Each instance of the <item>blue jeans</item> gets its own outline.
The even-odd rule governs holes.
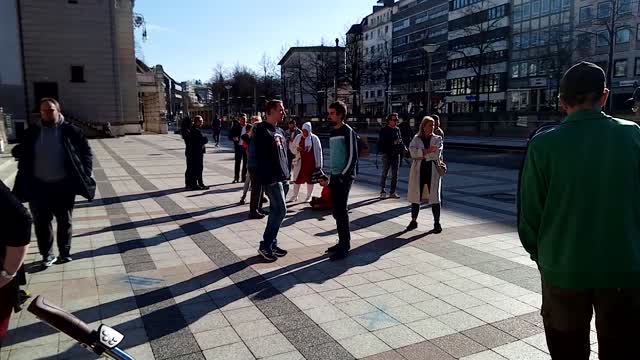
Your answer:
[[[268,185],[263,186],[265,192],[269,199],[270,205],[268,220],[263,237],[263,241],[259,244],[261,249],[271,250],[275,246],[277,246],[277,237],[278,233],[287,211],[285,199],[289,189],[289,185],[287,181],[283,181]]]

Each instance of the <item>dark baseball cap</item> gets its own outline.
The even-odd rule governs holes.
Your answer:
[[[586,99],[584,98],[591,95],[598,97],[602,94],[606,86],[606,78],[604,70],[599,66],[593,63],[587,62],[580,62],[568,69],[561,80],[560,85],[560,95],[565,99],[569,100]]]

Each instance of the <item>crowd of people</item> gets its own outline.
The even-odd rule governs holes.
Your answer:
[[[518,232],[523,246],[540,271],[542,283],[542,315],[549,351],[553,359],[590,359],[590,321],[595,311],[599,358],[604,359],[630,359],[636,356],[636,327],[640,322],[640,164],[640,126],[633,122],[614,118],[601,111],[609,96],[604,69],[592,63],[582,62],[570,68],[561,79],[559,101],[568,116],[561,123],[541,129],[531,136],[519,182],[518,199]],[[272,100],[266,104],[266,119],[241,117],[230,132],[235,154],[234,182],[245,181],[241,204],[251,190],[250,218],[269,217],[257,252],[266,260],[272,262],[289,253],[278,245],[278,235],[287,211],[287,196],[291,181],[294,187],[289,202],[297,200],[300,187],[307,184],[306,199],[314,210],[333,210],[339,241],[326,250],[331,260],[346,259],[352,247],[347,202],[359,166],[358,135],[346,122],[347,106],[338,100],[329,106],[329,120],[334,126],[329,137],[329,161],[325,175],[322,145],[309,122],[298,129],[296,122],[289,122],[287,132],[278,127],[286,115],[282,101]],[[0,344],[7,331],[11,314],[24,299],[20,294],[20,285],[24,283],[24,261],[29,245],[32,224],[35,229],[42,269],[71,261],[72,212],[78,195],[90,200],[96,195],[91,148],[79,129],[65,121],[57,100],[46,98],[40,102],[41,124],[28,129],[21,143],[12,150],[19,163],[13,192],[0,182],[0,218],[4,221],[0,243]],[[448,171],[443,155],[444,134],[435,115],[424,117],[415,135],[408,135],[405,124],[398,124],[398,114],[390,114],[379,136],[379,150],[383,164],[380,182],[380,198],[397,198],[398,171],[405,157],[411,165],[407,198],[411,205],[411,221],[406,230],[415,230],[421,205],[431,205],[434,221],[434,233],[443,231],[440,223],[442,178]],[[187,169],[184,184],[190,190],[207,189],[202,179],[203,159],[207,137],[201,132],[202,118],[195,117],[193,123],[185,121],[181,132],[186,144]],[[58,256],[53,253],[54,236],[52,220],[56,217]],[[628,101],[636,113],[640,110],[640,95]],[[321,197],[313,197],[315,182],[322,187]],[[214,130],[214,142],[219,143],[220,128]],[[269,201],[269,212],[261,208],[264,201]],[[386,190],[389,171],[391,182],[388,195]],[[22,204],[29,203],[30,212]]]

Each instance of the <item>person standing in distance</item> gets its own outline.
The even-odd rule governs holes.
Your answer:
[[[284,133],[277,125],[285,118],[285,111],[282,100],[271,100],[266,105],[267,120],[255,125],[252,145],[259,151],[255,151],[256,165],[256,178],[269,198],[270,208],[267,224],[264,233],[258,252],[266,260],[270,262],[276,261],[278,257],[286,256],[287,252],[277,246],[277,236],[287,211],[286,202],[286,194],[288,194],[290,173],[288,165],[287,144]]]
[[[389,198],[396,199],[400,198],[396,192],[398,180],[398,175],[400,164],[400,160],[401,154],[406,150],[398,125],[398,113],[392,113],[387,116],[387,125],[380,130],[378,141],[378,153],[382,155],[382,171],[380,179],[380,198],[383,199],[387,198],[386,188],[387,178],[391,170],[391,181]]]
[[[599,359],[637,359],[639,354],[637,341],[640,322],[640,200],[640,127],[634,122],[614,118],[601,111],[609,97],[604,70],[594,63],[582,62],[571,67],[561,79],[559,101],[568,115],[560,124],[533,137],[530,141],[521,178],[518,206],[518,229],[522,245],[540,270],[542,285],[542,316],[550,355],[554,359],[567,359],[586,360],[590,358],[590,323],[595,312]]]
[[[351,237],[350,232],[348,211],[347,207],[349,195],[356,173],[358,157],[357,135],[350,126],[346,124],[347,108],[346,104],[341,101],[333,102],[329,107],[329,120],[336,127],[330,131],[330,147],[331,175],[329,184],[333,198],[333,217],[335,218],[339,239],[338,244],[328,248],[326,252],[330,255],[330,260],[338,260],[346,258],[349,254]]]

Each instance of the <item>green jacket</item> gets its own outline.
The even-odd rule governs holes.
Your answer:
[[[522,244],[537,264],[545,281],[557,287],[575,289],[640,287],[640,127],[632,122],[613,118],[601,112],[584,111],[569,115],[556,129],[535,137],[530,143],[521,179],[519,211],[519,233]]]

